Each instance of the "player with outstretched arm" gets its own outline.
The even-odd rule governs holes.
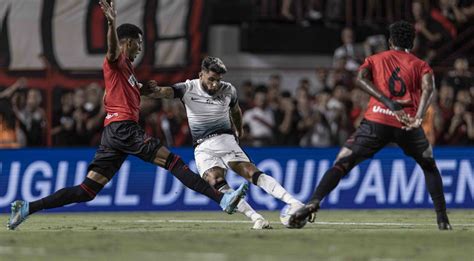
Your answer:
[[[44,209],[57,208],[68,204],[91,201],[114,176],[128,155],[134,155],[145,161],[155,164],[168,170],[185,185],[189,188],[207,196],[217,202],[228,213],[232,213],[249,186],[244,182],[235,192],[223,193],[218,191],[213,188],[198,175],[192,172],[179,156],[172,153],[155,138],[148,136],[138,124],[140,97],[143,87],[136,79],[132,63],[141,50],[142,42],[142,30],[133,24],[122,24],[116,29],[116,13],[113,1],[100,0],[100,4],[108,23],[108,30],[107,37],[108,49],[103,64],[105,87],[104,103],[107,114],[105,121],[100,145],[96,152],[94,159],[89,165],[86,179],[79,185],[61,189],[54,193],[37,201],[29,202],[18,200],[12,203],[11,214],[8,224],[9,229],[14,230],[30,215]]]
[[[295,210],[304,205],[291,195],[272,177],[259,170],[250,160],[238,143],[238,138],[243,134],[242,113],[238,103],[238,99],[236,89],[232,84],[222,81],[222,77],[227,71],[225,64],[217,57],[206,57],[202,62],[199,78],[175,84],[170,87],[158,87],[155,81],[150,81],[147,86],[156,87],[149,89],[149,97],[156,98],[178,98],[184,103],[195,149],[194,153],[199,174],[217,190],[222,191],[232,191],[225,179],[226,169],[231,169],[250,182],[261,188],[269,194],[289,205],[288,213],[292,214]],[[237,207],[237,211],[243,213],[254,222],[253,229],[265,229],[270,228],[269,222],[258,213],[245,201],[241,200]]]

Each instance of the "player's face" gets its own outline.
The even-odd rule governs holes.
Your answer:
[[[143,42],[141,33],[140,35],[139,33],[139,38],[137,39],[129,39],[129,51],[128,49],[129,56],[128,54],[130,61],[132,61],[132,63],[141,51]]]
[[[200,76],[201,83],[203,88],[209,95],[213,95],[217,93],[220,89],[221,87],[221,83],[222,75],[218,73],[211,71],[201,71]]]

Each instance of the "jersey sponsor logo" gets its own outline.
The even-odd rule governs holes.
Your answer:
[[[128,79],[129,84],[133,87],[138,87],[139,85],[139,84],[136,78],[132,73]]]
[[[372,110],[374,113],[378,113],[392,116],[396,116],[395,115],[391,110],[382,108],[379,106],[374,106]]]
[[[106,115],[106,119],[110,119],[114,117],[118,117],[120,115],[117,113],[109,113]]]
[[[225,106],[226,104],[224,99],[221,98],[223,97],[217,96],[219,97],[211,98],[206,98],[190,97],[191,101],[193,101],[199,103],[209,104]]]

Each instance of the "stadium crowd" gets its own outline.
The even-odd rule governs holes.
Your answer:
[[[292,86],[281,86],[282,75],[269,75],[267,82],[254,82],[232,83],[237,87],[244,120],[245,134],[240,143],[250,146],[287,146],[324,147],[341,145],[355,129],[363,117],[369,97],[354,85],[355,73],[365,57],[387,49],[387,42],[384,35],[371,35],[362,42],[355,42],[354,31],[348,26],[341,31],[342,45],[335,49],[332,67],[315,69],[315,81],[304,78]],[[77,146],[96,146],[99,142],[105,112],[102,103],[103,89],[97,82],[72,90],[56,88],[50,103],[46,104],[45,93],[28,85],[27,79],[21,78],[9,87],[0,88],[0,147],[5,148],[44,146],[48,144],[56,147]],[[474,77],[469,67],[468,53],[458,56],[449,69],[439,67],[436,72],[437,91],[424,121],[423,126],[431,143],[438,145],[474,145]],[[414,53],[429,63],[461,33],[467,31],[474,16],[474,5],[472,0],[442,0],[436,1],[416,0],[411,2],[410,19],[414,24],[417,32]],[[192,142],[184,108],[179,100],[154,100],[143,98],[140,123],[149,134],[159,138],[168,146],[191,146]],[[283,1],[281,15],[291,20],[296,16],[331,22],[330,1],[311,1],[305,12],[291,13],[296,8],[289,8],[299,0]],[[366,21],[373,23],[372,18],[377,18],[381,1],[366,1]],[[396,20],[402,15],[387,7],[384,12],[394,12],[385,14]],[[45,112],[48,105],[50,109],[49,115]]]
[[[344,63],[336,60],[334,69],[320,68],[315,71],[317,78],[316,83],[304,78],[294,87],[281,86],[281,75],[270,75],[266,83],[255,83],[247,81],[237,86],[246,134],[241,140],[242,144],[250,146],[287,146],[324,147],[341,145],[355,129],[363,117],[369,97],[354,85],[354,71],[346,70]],[[438,74],[438,88],[423,125],[431,143],[438,145],[474,145],[474,76],[469,70],[467,58],[460,58],[455,61],[454,68],[442,75]],[[103,89],[95,82],[86,86],[73,90],[57,89],[54,101],[50,133],[53,146],[96,146],[99,142],[102,124],[105,114],[102,104]],[[46,146],[47,120],[42,92],[36,89],[28,89],[26,80],[22,78],[14,84],[0,92],[1,147]],[[159,138],[168,146],[192,146],[184,106],[179,100],[156,100],[145,98],[142,101],[140,123],[148,133]]]

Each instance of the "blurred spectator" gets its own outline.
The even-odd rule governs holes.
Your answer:
[[[13,104],[15,103],[13,100],[15,96],[15,92],[22,88],[26,87],[27,81],[25,78],[20,78],[13,84],[0,92],[0,148],[17,148],[25,145],[24,138],[22,143],[22,138],[24,135],[19,127],[18,121],[13,110]]]
[[[366,57],[388,50],[387,41],[387,40],[384,35],[375,35],[367,37],[364,43],[364,53],[365,57]]]
[[[472,145],[472,141],[474,140],[474,128],[473,124],[472,113],[466,112],[466,106],[463,102],[457,101],[454,105],[454,113],[448,128],[448,130],[444,137],[448,145]]]
[[[465,21],[465,17],[462,13],[457,6],[456,0],[439,0],[438,3],[431,8],[430,14],[432,18],[443,26],[446,31],[450,34],[453,39],[457,36],[457,31],[456,24],[462,23]]]
[[[349,97],[347,87],[341,85],[337,85],[333,91],[333,94],[331,98],[328,102],[327,107],[326,117],[328,120],[330,126],[331,134],[335,139],[336,145],[342,145],[353,131],[355,127],[350,123],[349,113],[352,108],[352,103]]]
[[[60,100],[60,108],[54,111],[53,120],[51,134],[53,138],[53,146],[72,146],[77,145],[77,135],[75,131],[75,122],[73,116],[74,109],[73,102],[73,92],[66,92],[61,95]]]
[[[274,111],[278,110],[279,102],[279,97],[281,90],[281,79],[280,75],[276,74],[272,74],[274,75],[270,75],[268,84],[267,95],[267,105],[270,109]]]
[[[291,96],[290,92],[286,91],[281,93],[280,104],[275,114],[275,139],[279,145],[286,146],[297,146],[299,141],[300,137],[299,133],[297,129],[297,125],[300,119],[299,115],[296,109],[295,101]]]
[[[299,24],[303,26],[308,26],[310,25],[309,21],[316,21],[320,20],[323,16],[322,10],[323,10],[323,0],[282,0],[280,15],[286,20],[291,21],[295,21]]]
[[[101,131],[106,113],[103,103],[104,89],[100,87],[97,83],[92,83],[85,87],[85,102],[83,106],[85,114],[84,122],[85,126],[86,135],[90,146],[95,146],[100,144]]]
[[[319,147],[329,146],[332,145],[332,140],[330,128],[326,119],[320,111],[314,110],[311,101],[310,96],[307,89],[303,87],[304,88],[298,88],[296,95],[297,99],[297,104],[298,112],[300,119],[297,126],[298,130],[301,134],[299,145],[304,147],[308,147],[312,146]]]
[[[455,88],[455,91],[464,89],[468,89],[472,86],[474,85],[474,80],[473,82],[474,77],[473,73],[469,71],[469,63],[467,59],[467,58],[462,57],[464,58],[459,58],[455,60],[454,65],[454,70],[449,71],[447,75],[444,80]]]
[[[354,43],[354,34],[351,28],[346,27],[342,30],[341,34],[341,38],[343,45],[337,48],[334,53],[334,67],[338,67],[336,63],[343,61],[345,69],[349,71],[356,71],[359,67],[361,63],[364,58],[363,48],[362,48]]]
[[[192,146],[192,140],[189,131],[189,129],[185,111],[182,103],[178,100],[170,100],[166,99],[160,100],[161,104],[161,110],[158,110],[158,104],[156,100],[142,97],[140,121],[146,132],[151,135],[160,139],[163,144],[169,147],[188,146]]]
[[[315,88],[315,92],[318,93],[324,90],[329,89],[330,89],[328,81],[328,70],[324,68],[320,68],[316,69],[316,75]]]
[[[435,55],[435,50],[439,48],[444,44],[448,42],[451,38],[451,37],[447,30],[437,21],[433,19],[425,13],[424,8],[421,1],[414,1],[412,4],[412,13],[414,20],[415,24],[416,36],[413,52],[419,56],[429,60]]]
[[[45,112],[43,108],[41,108],[42,99],[42,95],[40,91],[36,89],[29,89],[26,96],[26,103],[24,107],[23,107],[17,103],[13,104],[13,108],[14,112],[20,123],[20,127],[25,134],[26,138],[26,146],[30,147],[39,146],[46,146],[46,120],[47,120]]]
[[[363,118],[368,105],[370,96],[366,93],[360,89],[356,88],[355,88],[351,91],[350,96],[350,97],[352,104],[352,109],[350,112],[350,120],[353,126],[355,127],[359,126],[359,125]]]
[[[242,110],[245,111],[250,108],[252,107],[252,103],[253,93],[254,92],[253,87],[254,89],[253,83],[249,80],[243,82],[239,90],[239,104]]]
[[[332,142],[330,129],[327,121],[321,113],[317,111],[314,111],[304,124],[306,130],[305,133],[301,139],[299,145],[303,147],[327,147],[333,145]]]
[[[248,139],[250,140],[252,145],[258,147],[272,144],[273,140],[273,129],[275,125],[274,114],[272,110],[268,107],[267,96],[267,88],[263,86],[260,86],[256,88],[253,101],[254,107],[244,112],[243,117],[243,123],[248,126],[249,130],[249,135]]]

